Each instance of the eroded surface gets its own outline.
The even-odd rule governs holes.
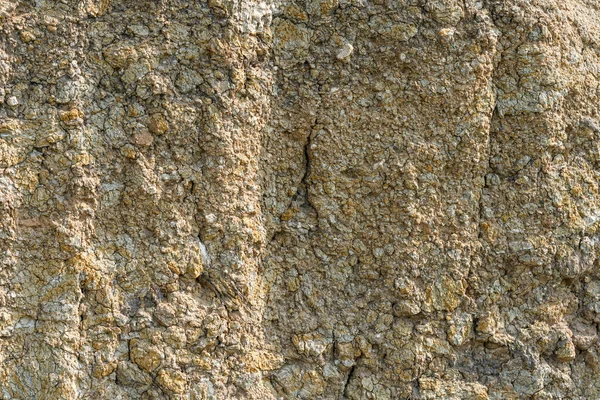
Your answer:
[[[144,398],[149,399],[403,399],[572,399],[600,397],[597,323],[600,310],[600,280],[597,263],[600,210],[598,161],[600,132],[597,86],[600,11],[594,1],[515,0],[289,1],[125,1],[95,0],[54,2],[6,0],[0,4],[0,310],[0,391],[6,399]]]

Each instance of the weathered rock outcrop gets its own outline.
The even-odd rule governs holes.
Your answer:
[[[325,0],[259,2],[252,0],[0,0],[0,399],[592,399],[600,397],[600,351],[597,326],[600,321],[600,100],[598,90],[600,63],[600,8],[595,0]]]

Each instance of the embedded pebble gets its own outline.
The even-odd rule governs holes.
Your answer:
[[[354,49],[353,45],[349,43],[345,43],[341,49],[339,51],[336,56],[338,60],[344,60],[350,57],[353,53]]]

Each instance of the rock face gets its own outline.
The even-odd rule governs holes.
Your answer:
[[[595,0],[324,0],[258,2],[254,0],[0,0],[0,399],[600,399],[600,351],[597,326],[600,322],[600,80],[600,7]]]

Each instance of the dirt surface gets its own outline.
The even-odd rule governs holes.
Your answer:
[[[0,399],[589,399],[600,398],[600,259],[600,95],[600,7],[595,0],[279,0],[264,2],[245,0],[0,0]]]

